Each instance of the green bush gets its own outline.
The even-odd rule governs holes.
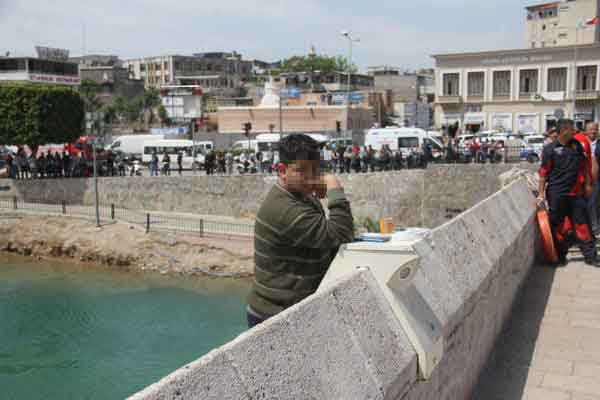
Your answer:
[[[0,144],[27,145],[32,149],[37,149],[38,146],[50,143],[65,143],[72,142],[80,136],[84,130],[85,113],[83,100],[79,94],[71,88],[56,86],[24,85],[0,85]]]

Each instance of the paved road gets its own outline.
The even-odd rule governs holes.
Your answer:
[[[538,400],[600,400],[600,268],[586,266],[578,254],[573,254],[568,266],[564,268],[535,267],[525,286],[504,332],[499,339],[493,354],[473,396],[474,400],[510,400],[515,399]]]

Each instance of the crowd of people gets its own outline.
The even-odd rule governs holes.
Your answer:
[[[13,179],[36,179],[53,178],[76,177],[89,177],[93,175],[94,164],[92,159],[82,152],[77,155],[72,155],[65,151],[61,153],[54,151],[40,152],[36,155],[27,153],[24,148],[19,147],[15,155],[10,153],[5,157],[5,165],[9,177]],[[125,176],[132,168],[123,157],[116,156],[109,152],[101,159],[97,160],[97,171],[99,176]]]

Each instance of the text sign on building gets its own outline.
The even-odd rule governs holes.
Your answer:
[[[519,56],[499,57],[480,60],[482,65],[504,65],[517,64],[538,63],[552,61],[553,59],[552,55],[533,55],[529,56],[524,54],[523,56]]]
[[[346,93],[337,93],[332,96],[332,104],[335,105],[342,105],[347,103],[348,94]],[[364,95],[360,92],[354,92],[350,93],[350,101],[351,105],[352,103],[356,104],[361,103],[364,99]]]
[[[301,92],[299,88],[292,87],[288,88],[281,89],[280,96],[282,98],[299,98],[301,94]]]
[[[38,58],[43,59],[50,60],[63,61],[67,61],[69,57],[69,50],[57,48],[53,48],[40,46],[35,46],[36,51]]]
[[[79,85],[81,81],[79,77],[69,77],[56,75],[34,74],[30,74],[28,79],[32,82],[51,83],[67,85]]]
[[[536,113],[529,114],[519,114],[517,117],[517,129],[519,133],[535,133],[538,131],[539,123],[539,115]]]
[[[512,131],[513,121],[513,117],[512,113],[493,113],[491,119],[492,124],[491,128],[496,130],[503,131]]]

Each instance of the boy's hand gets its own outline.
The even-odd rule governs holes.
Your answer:
[[[326,190],[330,190],[334,189],[341,188],[341,185],[338,180],[335,176],[331,174],[326,174],[323,178],[326,188]]]

